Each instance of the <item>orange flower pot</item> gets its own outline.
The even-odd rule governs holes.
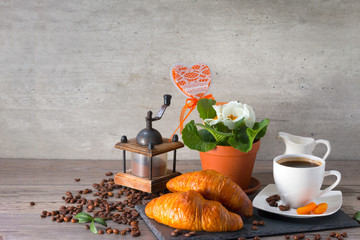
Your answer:
[[[214,149],[207,152],[199,152],[202,166],[204,170],[208,169],[212,169],[217,171],[227,176],[240,186],[243,190],[247,190],[249,187],[256,156],[260,146],[260,140],[252,144],[252,148],[247,154],[241,151],[230,146],[216,146]]]

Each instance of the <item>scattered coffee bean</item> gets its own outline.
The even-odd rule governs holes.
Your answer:
[[[35,202],[30,202],[30,206],[34,206],[35,204]]]
[[[260,240],[260,237],[256,236],[252,239],[255,240]]]
[[[98,230],[98,234],[104,234],[104,230]]]
[[[284,205],[280,205],[279,208],[281,211],[286,211],[286,210]]]
[[[174,232],[181,234],[182,232],[182,230],[180,229],[175,229]]]
[[[73,223],[76,223],[77,221],[77,219],[71,219],[72,224]]]
[[[331,232],[330,235],[330,237],[335,237],[336,233],[337,232]]]
[[[344,232],[340,234],[344,237],[347,237],[347,233],[345,232]]]
[[[256,226],[259,225],[259,222],[255,220],[252,222],[252,225]]]
[[[320,240],[321,239],[321,235],[318,233],[316,233],[314,239],[315,240]]]
[[[305,238],[305,235],[301,233],[302,234],[298,234],[298,239],[301,239]]]
[[[284,239],[290,239],[290,236],[288,235],[283,236],[286,238]]]
[[[360,196],[359,197],[358,195],[357,200],[360,200]]]
[[[80,178],[73,179],[77,182],[81,181],[80,180]]]
[[[192,236],[196,234],[196,232],[192,231],[188,233]]]
[[[85,225],[85,228],[88,229],[90,228],[90,225]]]
[[[125,235],[127,231],[125,230],[121,230],[120,233],[121,235]]]
[[[113,232],[114,231],[110,228],[111,229],[107,229],[106,231],[108,234],[112,234]]]
[[[257,230],[258,228],[258,227],[254,225],[250,228],[253,230]]]
[[[264,226],[265,225],[265,221],[259,221],[259,226]]]
[[[178,236],[178,233],[177,233],[173,231],[172,233],[171,231],[171,236]]]
[[[110,176],[114,174],[112,172],[108,172],[104,174],[107,176]]]
[[[115,234],[119,234],[120,230],[119,232],[119,229],[113,229],[113,233]]]
[[[183,236],[188,237],[192,236],[188,233],[187,233]]]
[[[246,238],[244,237],[239,237],[238,240],[246,240]]]
[[[294,235],[293,238],[294,240],[298,240],[299,239],[297,235]]]

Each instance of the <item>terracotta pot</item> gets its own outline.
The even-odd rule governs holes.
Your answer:
[[[199,152],[202,166],[203,169],[213,169],[229,177],[236,183],[244,190],[248,189],[250,184],[253,168],[255,162],[256,156],[260,146],[260,140],[253,144],[252,148],[247,154],[241,151],[230,146],[216,146],[214,149],[207,152]]]

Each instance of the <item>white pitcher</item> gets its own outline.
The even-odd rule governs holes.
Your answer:
[[[314,149],[317,144],[325,144],[327,147],[327,151],[324,156],[323,159],[325,160],[328,156],[330,153],[331,149],[330,142],[322,139],[318,140],[312,139],[314,138],[304,137],[298,136],[283,132],[279,132],[277,138],[283,140],[286,146],[286,149],[284,154],[305,154],[312,155]]]

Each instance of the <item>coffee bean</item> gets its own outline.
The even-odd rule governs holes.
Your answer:
[[[331,232],[330,235],[330,237],[335,237],[336,233],[337,232]]]
[[[244,237],[239,237],[238,240],[246,240],[246,238]]]
[[[73,223],[76,223],[77,221],[77,219],[71,219],[72,224]]]
[[[172,233],[171,231],[171,236],[178,236],[178,233],[174,231]]]
[[[303,234],[299,234],[298,237],[300,239],[302,239],[306,236]]]
[[[331,240],[331,237],[327,237],[326,240]]]
[[[252,223],[252,225],[256,226],[260,223],[258,221],[254,220]]]
[[[358,195],[357,200],[360,200],[360,196],[359,197]]]
[[[114,231],[110,228],[111,229],[107,229],[106,231],[108,234],[112,234],[113,232]]]
[[[290,236],[288,235],[283,236],[286,238],[284,239],[290,239]]]
[[[314,239],[315,240],[320,240],[321,238],[320,234],[318,233],[316,233]]]
[[[252,239],[256,240],[260,240],[260,237],[256,236]]]
[[[85,228],[88,229],[90,228],[90,225],[85,225]]]
[[[259,225],[261,226],[265,225],[265,221],[259,221]]]
[[[294,235],[293,238],[294,240],[298,240],[299,239],[297,235]]]
[[[30,206],[34,206],[35,204],[35,202],[30,202]]]
[[[98,230],[98,234],[104,234],[104,230]]]
[[[344,232],[340,234],[344,237],[347,237],[347,233],[345,232]]]
[[[289,206],[291,205],[287,204],[285,206],[285,210],[288,211],[289,211],[291,207]]]
[[[258,228],[258,227],[254,225],[250,228],[253,230],[257,230]]]
[[[104,174],[107,176],[110,176],[114,174],[112,172],[108,172]]]
[[[131,232],[131,229],[130,228],[126,228],[125,231],[127,232]]]
[[[80,180],[80,178],[73,179],[77,182],[81,181]]]
[[[188,233],[192,236],[196,234],[196,232],[194,231],[192,231]]]
[[[124,230],[120,231],[121,236],[122,235],[125,235],[126,234],[126,230]]]
[[[188,237],[192,236],[188,233],[187,233],[183,236]]]
[[[182,230],[180,229],[175,229],[174,232],[181,234],[182,232]]]
[[[284,205],[280,205],[279,208],[281,211],[286,211],[286,210]]]
[[[119,229],[113,229],[113,233],[115,234],[119,234],[120,230],[119,232]]]

